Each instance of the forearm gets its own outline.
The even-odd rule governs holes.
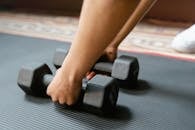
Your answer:
[[[76,71],[74,72],[69,72],[75,74],[79,74],[79,77],[83,77],[87,71],[91,70],[90,69],[97,60],[101,55],[103,51],[109,44],[119,31],[123,25],[129,17],[130,13],[132,12],[131,4],[135,4],[132,7],[134,7],[137,0],[85,0],[84,3],[80,19],[79,26],[78,30],[74,39],[68,55],[64,62],[62,67],[68,67],[75,68],[70,71]]]
[[[117,48],[122,41],[132,30],[135,26],[144,16],[150,9],[157,0],[141,0],[137,6],[135,10],[131,15],[128,20],[127,20],[125,24],[117,35],[110,44],[109,46],[116,48]]]

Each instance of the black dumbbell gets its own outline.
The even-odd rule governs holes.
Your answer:
[[[118,57],[117,57],[115,61],[112,63],[113,62],[109,62],[101,61],[101,57],[95,65],[94,65],[92,70],[93,70],[98,73],[108,74],[114,78],[118,80],[118,83],[120,87],[130,88],[138,86],[137,85],[138,76],[139,70],[139,64],[137,58],[135,57],[123,55],[122,55]],[[62,49],[56,49],[56,51],[53,58],[53,63],[56,68],[59,68],[62,64],[65,58],[68,53],[68,50]]]
[[[97,75],[88,81],[84,80],[83,81],[82,89],[80,98],[77,104],[82,104],[85,106],[87,106],[87,110],[91,110],[99,113],[103,113],[103,114],[111,112],[115,109],[118,96],[118,91],[119,91],[118,87],[117,87],[114,79],[110,77],[101,75]],[[53,76],[51,71],[47,64],[36,63],[26,66],[22,67],[19,73],[17,82],[20,88],[27,94],[35,96],[39,96],[43,97],[47,96],[46,91],[47,87],[52,80]]]
[[[54,54],[53,59],[53,64],[57,69],[60,68],[64,60],[68,53],[68,50],[59,48],[57,48]]]

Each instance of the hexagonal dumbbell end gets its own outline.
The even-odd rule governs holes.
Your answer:
[[[138,75],[139,71],[139,64],[137,58],[131,56],[127,56],[123,55],[119,57],[114,61],[114,63],[112,69],[112,71],[111,76],[117,79],[118,81],[119,79],[119,84],[122,88],[123,86],[129,88],[129,85],[133,85],[137,84]]]
[[[49,67],[45,64],[38,63],[35,63],[25,66],[22,67],[19,72],[18,77],[17,83],[22,90],[27,94],[36,96],[40,96],[42,97],[47,96],[46,93],[47,86],[50,82],[52,79],[51,73],[52,75],[52,73]]]
[[[68,53],[68,50],[65,49],[57,48],[54,54],[53,61],[53,63],[56,68],[60,68],[64,60]]]
[[[95,112],[93,111],[104,114],[107,113],[111,113],[115,110],[116,106],[116,101],[117,103],[119,89],[116,83],[114,78],[106,76],[101,75],[97,75],[94,77],[89,81],[88,82],[85,92],[85,94],[83,98],[83,102],[86,106],[87,105],[91,106],[86,108],[90,109],[89,108],[94,110],[91,111]]]

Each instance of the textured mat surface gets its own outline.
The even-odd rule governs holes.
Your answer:
[[[140,70],[139,80],[140,88],[137,90],[121,90],[118,101],[118,110],[113,117],[107,118],[96,116],[96,115],[84,112],[66,109],[55,105],[48,99],[44,99],[27,96],[20,90],[16,83],[18,72],[20,68],[24,63],[36,61],[51,63],[53,53],[57,47],[68,47],[67,45],[60,42],[55,41],[38,39],[8,35],[4,34],[0,34],[0,104],[0,129],[3,130],[45,130],[43,129],[59,130],[63,129],[70,130],[85,130],[89,129],[94,130],[107,129],[130,130],[186,130],[194,130],[195,126],[195,102],[194,104],[195,96],[195,67],[194,62],[187,62],[165,58],[149,56],[150,55],[130,54],[137,56],[139,60],[141,69]]]

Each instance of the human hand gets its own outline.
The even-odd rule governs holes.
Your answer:
[[[111,61],[112,62],[116,59],[117,55],[117,48],[116,47],[108,46],[104,51],[102,55],[102,57],[105,57],[107,61]]]
[[[116,59],[117,55],[117,48],[110,46],[108,46],[104,51],[101,57],[102,59],[103,57],[103,60],[112,62]],[[86,75],[86,77],[89,81],[92,77],[93,79],[93,75],[94,77],[96,73],[94,71],[90,71],[92,72],[88,72]]]
[[[64,104],[71,105],[75,104],[79,97],[81,89],[82,81],[82,79],[79,80],[74,77],[68,73],[67,69],[65,70],[64,70],[61,68],[59,68],[56,73],[56,74],[47,89],[47,93],[51,98],[53,102],[59,102],[60,104]]]

